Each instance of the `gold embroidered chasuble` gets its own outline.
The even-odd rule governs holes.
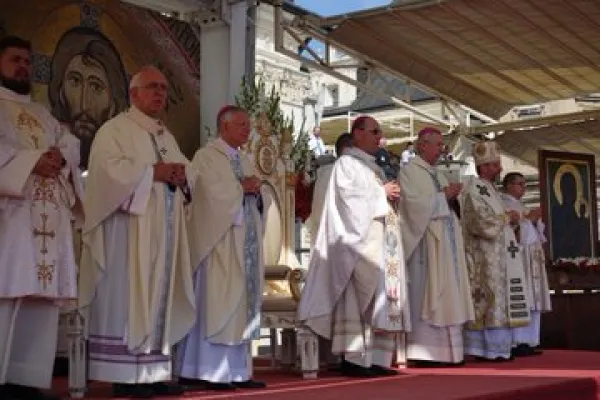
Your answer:
[[[79,159],[79,141],[62,127],[56,119],[41,105],[31,101],[29,96],[16,94],[8,89],[0,88],[0,298],[13,298],[27,296],[41,297],[62,300],[76,298],[77,284],[76,280],[77,268],[73,253],[72,220],[82,218],[80,177],[78,169]],[[66,162],[58,178],[44,178],[31,173],[42,154],[52,146],[59,148]]]
[[[529,324],[530,299],[525,286],[524,264],[522,259],[520,246],[509,223],[505,208],[499,194],[492,183],[475,177],[466,189],[463,201],[463,227],[467,264],[475,312],[475,321],[469,324],[469,328],[476,330],[492,328],[525,326]]]

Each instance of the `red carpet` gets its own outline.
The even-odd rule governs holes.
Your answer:
[[[288,373],[270,370],[264,367],[257,367],[256,378],[268,382],[268,388],[260,391],[238,391],[226,394],[202,391],[188,393],[180,399],[210,400],[214,399],[319,400],[470,400],[600,400],[598,388],[600,381],[600,353],[577,351],[547,350],[543,355],[518,359],[512,362],[497,364],[472,361],[462,368],[442,369],[403,369],[400,376],[363,380],[346,378],[324,372],[318,380],[303,381],[297,373]],[[92,384],[88,399],[105,399],[110,397],[110,389],[106,385]],[[66,382],[61,378],[55,384],[64,394]]]

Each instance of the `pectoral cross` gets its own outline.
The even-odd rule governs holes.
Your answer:
[[[513,258],[514,259],[516,254],[519,250],[520,249],[516,246],[514,241],[512,240],[511,240],[509,245],[507,248],[508,252],[511,254],[511,258]]]
[[[162,147],[159,151],[163,157],[165,156],[167,152],[166,148]]]
[[[55,236],[55,232],[46,230],[47,225],[48,215],[44,213],[41,214],[42,224],[42,231],[34,227],[33,233],[35,237],[42,236],[42,245],[41,254],[48,254],[47,245],[47,239],[49,238],[53,239]]]
[[[488,190],[488,187],[484,185],[476,185],[479,190],[479,194],[485,196],[490,197],[490,194]]]

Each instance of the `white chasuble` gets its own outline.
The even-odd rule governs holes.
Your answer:
[[[335,163],[324,203],[320,226],[310,260],[308,276],[298,309],[298,319],[305,322],[314,332],[326,338],[333,338],[334,344],[339,341],[338,351],[366,351],[355,339],[371,329],[390,332],[398,332],[410,329],[404,258],[397,214],[387,200],[382,181],[383,175],[381,169],[376,165],[373,157],[356,148],[347,150]]]
[[[172,347],[187,334],[195,319],[194,295],[184,210],[187,191],[180,188],[170,188],[163,183],[153,181],[153,165],[159,161],[181,163],[186,166],[187,181],[191,186],[195,179],[195,173],[181,152],[174,138],[162,123],[149,117],[134,107],[105,123],[97,133],[91,149],[85,200],[86,221],[82,236],[83,241],[79,304],[88,313],[87,332],[90,343],[90,378],[117,382],[151,382],[170,378],[169,356]],[[167,363],[164,371],[140,373],[135,362],[150,364],[160,362]]]
[[[470,293],[470,289],[462,236],[458,219],[448,206],[446,198],[442,190],[447,184],[445,177],[428,164],[421,157],[416,156],[409,165],[400,171],[400,181],[402,192],[400,207],[403,219],[402,232],[407,259],[414,258],[427,263],[427,283],[421,298],[422,307],[418,312],[418,317],[436,326],[446,326],[462,324],[474,318],[473,305]],[[420,257],[420,252],[425,252],[427,257]],[[420,265],[414,265],[410,268],[419,269]]]
[[[546,263],[543,245],[546,240],[544,233],[545,226],[542,220],[532,221],[525,217],[529,211],[521,201],[506,193],[502,193],[502,199],[507,210],[514,210],[520,213],[522,217],[519,226],[519,232],[517,236],[522,249],[522,253],[525,267],[525,276],[532,301],[531,304],[532,310],[541,311],[551,311],[550,293],[546,269]]]
[[[402,236],[406,253],[412,323],[412,330],[407,336],[406,357],[412,360],[428,360],[440,362],[460,362],[463,358],[462,326],[466,322],[474,319],[474,312],[464,251],[463,239],[459,220],[449,207],[446,197],[442,190],[448,183],[444,175],[437,171],[417,155],[409,165],[400,170],[399,177],[402,192],[400,203]]]
[[[221,138],[211,142],[197,152],[193,160],[194,167],[198,173],[190,215],[189,229],[193,263],[196,267],[203,262],[205,287],[204,304],[200,304],[205,314],[204,335],[209,342],[217,344],[232,345],[240,344],[256,338],[260,327],[260,309],[264,275],[264,267],[262,259],[262,221],[257,204],[258,198],[253,195],[244,195],[240,182],[243,177],[258,176],[247,156],[230,147]]]
[[[475,321],[468,325],[470,329],[478,330],[490,328],[501,328],[526,326],[530,319],[530,301],[526,284],[520,246],[509,223],[505,208],[499,194],[492,183],[477,178],[472,180],[465,193],[463,208],[463,224],[466,254],[475,312]]]
[[[73,256],[72,221],[82,217],[80,197],[81,185],[78,169],[79,159],[79,141],[64,129],[42,106],[31,101],[29,96],[18,95],[4,88],[0,88],[0,298],[15,298],[29,296],[51,299],[61,302],[75,299],[77,295],[77,267]],[[43,178],[31,172],[42,154],[51,147],[59,148],[66,162],[58,178]]]

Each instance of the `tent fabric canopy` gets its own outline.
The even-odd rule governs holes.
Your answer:
[[[448,98],[495,118],[499,118],[516,105],[531,104],[600,92],[600,2],[587,0],[439,0],[434,2],[420,0],[406,5],[324,19],[323,24],[333,28],[327,36],[331,41],[363,55],[397,75],[407,78],[430,89],[441,97]]]
[[[497,136],[496,140],[504,153],[511,155],[533,166],[538,166],[538,150],[543,149],[569,152],[593,154],[600,154],[600,109],[595,113],[581,113],[584,117],[565,122],[548,124],[526,129],[516,129],[508,130]]]

